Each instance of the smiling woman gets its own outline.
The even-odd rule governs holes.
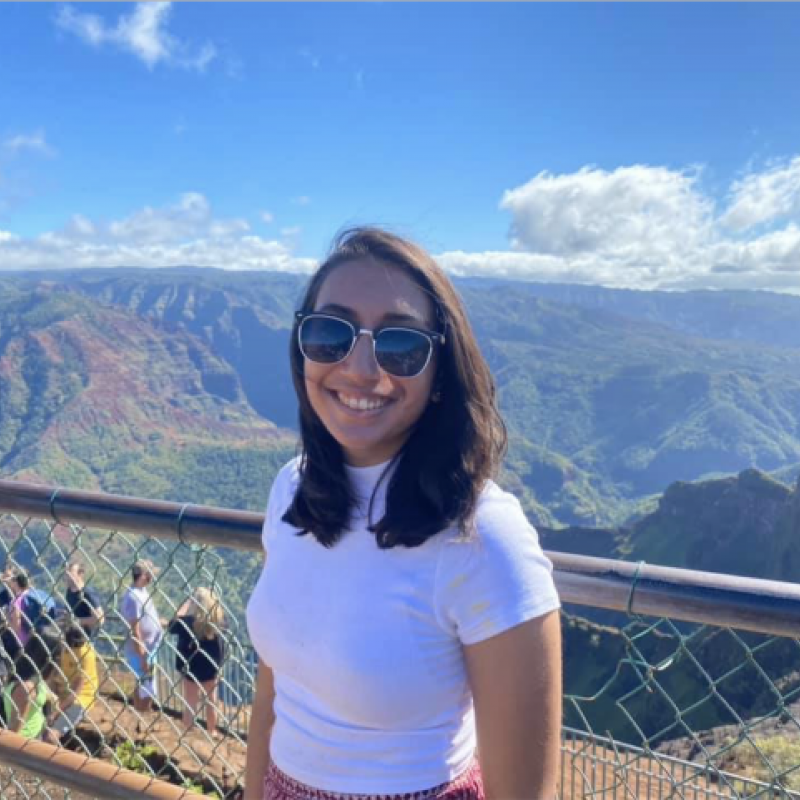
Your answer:
[[[248,626],[261,661],[249,740],[246,797],[277,799],[350,795],[477,800],[481,798],[551,798],[555,794],[560,718],[560,659],[558,605],[549,564],[517,501],[491,481],[505,447],[505,430],[496,408],[494,384],[453,285],[430,256],[413,244],[379,229],[346,231],[311,280],[295,319],[290,355],[300,408],[302,455],[282,469],[272,489],[262,538],[269,557],[248,607]]]

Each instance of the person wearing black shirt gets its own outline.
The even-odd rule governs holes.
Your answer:
[[[65,574],[68,585],[66,596],[67,605],[76,622],[81,626],[90,638],[95,638],[104,620],[104,614],[99,595],[96,590],[86,585],[86,568],[81,562],[73,561],[68,566]]]
[[[183,675],[184,707],[182,717],[184,726],[188,730],[194,725],[202,697],[202,704],[205,708],[206,728],[209,734],[213,736],[217,734],[216,690],[224,657],[224,646],[222,632],[224,617],[222,606],[211,590],[201,587],[196,589],[194,595],[183,603],[167,629],[167,633],[178,636],[176,647],[176,669]]]

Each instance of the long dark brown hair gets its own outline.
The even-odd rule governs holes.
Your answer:
[[[506,448],[506,430],[497,409],[495,383],[477,344],[462,303],[449,278],[428,253],[412,242],[379,228],[361,227],[346,230],[337,236],[326,260],[312,276],[298,311],[313,312],[322,285],[333,270],[345,263],[371,259],[379,269],[387,265],[403,270],[433,301],[439,332],[445,334],[445,343],[439,349],[433,389],[439,396],[438,402],[429,402],[400,452],[395,457],[387,488],[385,515],[370,527],[380,548],[418,546],[437,533],[454,525],[468,533],[479,496],[487,480],[495,474]],[[313,410],[305,387],[304,360],[297,342],[298,321],[296,317],[289,346],[294,387],[298,398],[301,439],[300,482],[293,500],[282,520],[329,547],[335,544],[347,527],[355,499],[344,467],[343,450]]]

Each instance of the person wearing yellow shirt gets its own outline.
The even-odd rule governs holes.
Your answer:
[[[65,632],[66,646],[61,655],[60,665],[64,680],[64,689],[60,694],[58,707],[50,726],[62,736],[73,731],[96,701],[99,684],[96,652],[89,639],[85,630],[79,625],[70,625]]]

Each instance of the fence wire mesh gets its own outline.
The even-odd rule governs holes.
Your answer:
[[[117,532],[96,532],[77,525],[66,526],[8,515],[0,516],[0,559],[4,563],[2,633],[4,662],[3,713],[5,724],[27,735],[60,742],[64,746],[220,799],[234,795],[241,782],[255,662],[239,616],[228,608],[220,581],[222,558],[210,549]],[[71,796],[37,784],[32,794],[30,781],[7,769],[0,777],[0,796],[49,798]],[[95,616],[103,619],[95,630],[77,623],[89,605],[97,606]],[[153,564],[133,586],[134,573]]]
[[[231,603],[222,556],[211,548],[71,524],[64,524],[0,513],[0,564],[3,568],[2,627],[4,724],[42,738],[56,729],[60,745],[210,796],[233,798],[241,786],[256,660],[246,634],[240,603]],[[614,618],[597,612],[595,622],[565,613],[565,710],[560,800],[583,798],[675,798],[679,800],[711,800],[715,798],[800,798],[800,640],[630,615]],[[83,800],[83,796],[8,767],[0,768],[0,798]],[[19,664],[40,658],[31,642],[57,636],[61,652],[27,670]],[[145,568],[152,581],[140,580],[138,604],[129,598],[136,565]],[[28,577],[28,592],[39,598],[38,605],[22,606],[19,574]],[[12,637],[29,641],[17,653]],[[89,634],[85,643],[75,631],[76,624]],[[152,707],[144,700],[149,692],[157,697]],[[45,695],[49,704],[32,715]]]

